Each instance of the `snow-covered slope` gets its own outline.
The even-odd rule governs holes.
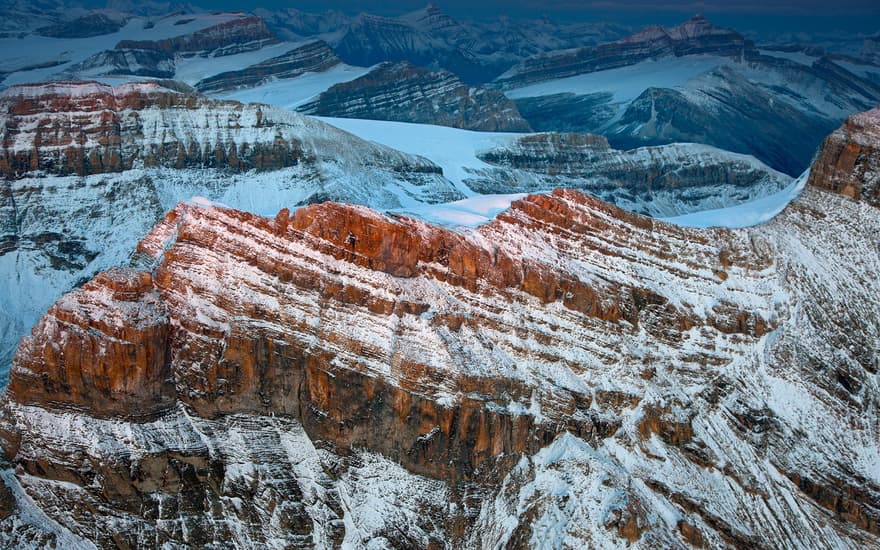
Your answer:
[[[664,218],[665,221],[686,227],[704,228],[715,227],[741,228],[753,226],[767,222],[783,211],[803,190],[809,178],[810,171],[807,171],[783,190],[754,200],[723,208],[704,210],[684,215]]]
[[[353,67],[346,64],[340,64],[326,71],[305,74],[296,78],[277,80],[244,89],[216,94],[217,97],[245,102],[255,102],[268,104],[290,110],[295,110],[335,85],[356,79],[368,73],[370,68]]]
[[[321,117],[324,121],[361,137],[408,153],[425,157],[443,168],[444,175],[465,195],[482,194],[491,195],[549,191],[559,186],[580,189],[629,210],[656,216],[669,216],[728,206],[753,200],[782,190],[791,182],[791,178],[773,170],[752,157],[730,153],[699,144],[677,144],[624,151],[612,150],[603,138],[579,134],[518,134],[475,132],[435,126],[381,121]]]

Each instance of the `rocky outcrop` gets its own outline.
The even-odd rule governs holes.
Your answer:
[[[126,18],[117,13],[114,17],[104,13],[94,12],[71,20],[37,29],[38,35],[54,38],[85,38],[115,33],[121,29],[126,23]]]
[[[361,118],[433,124],[473,130],[522,132],[530,130],[528,123],[520,116],[513,102],[496,90],[480,87],[470,88],[450,72],[418,68],[408,63],[385,63],[360,78],[334,86],[298,109],[304,113],[349,118]]]
[[[116,45],[116,49],[131,50],[155,50],[184,56],[209,55],[216,57],[256,50],[279,41],[267,27],[261,18],[254,16],[244,16],[239,18],[212,26],[189,34],[172,38],[150,41],[123,40]]]
[[[293,49],[284,54],[240,70],[224,72],[204,79],[196,84],[196,89],[205,93],[225,91],[240,88],[257,86],[273,79],[294,78],[308,72],[323,72],[339,64],[340,60],[329,46],[324,41],[315,41]]]
[[[791,178],[768,167],[754,158],[696,144],[675,144],[622,151],[611,148],[606,138],[587,134],[573,134],[546,133],[524,136],[509,145],[499,146],[481,153],[479,158],[496,167],[475,171],[466,182],[473,190],[487,194],[530,192],[556,187],[579,189],[628,210],[656,217],[669,217],[702,210],[722,208],[756,199],[780,191],[791,183]]]
[[[846,120],[843,126],[826,139],[811,171],[810,180],[812,185],[838,193],[856,200],[861,200],[880,208],[880,107],[871,111],[855,115]]]
[[[167,409],[173,402],[173,388],[166,354],[169,330],[167,314],[154,291],[150,274],[116,270],[103,273],[52,308],[37,330],[41,337],[20,348],[21,367],[33,374],[31,382],[11,384],[8,390],[19,402],[27,404],[51,402],[59,406],[70,405],[81,407],[88,403],[103,415],[146,416]]]
[[[106,50],[93,55],[84,60],[65,69],[64,74],[79,78],[93,78],[97,76],[127,75],[169,79],[175,77],[176,65],[173,54],[161,50],[141,49],[115,49],[113,50]]]
[[[741,59],[755,52],[754,45],[734,30],[717,27],[701,16],[695,16],[678,27],[668,28],[654,26],[618,41],[590,47],[552,52],[525,59],[497,79],[496,83],[505,88],[515,88],[538,82],[633,65],[642,61],[672,56],[677,57],[701,54],[708,54]]]
[[[653,547],[877,546],[880,542],[880,480],[870,466],[876,450],[878,286],[878,208],[811,186],[773,222],[746,230],[688,230],[632,214],[575,191],[528,196],[477,230],[454,232],[404,218],[389,218],[363,207],[325,203],[265,218],[229,209],[195,204],[176,207],[138,246],[145,269],[107,273],[57,303],[20,348],[0,421],[0,435],[10,465],[3,477],[16,500],[16,511],[0,525],[4,542],[42,537],[116,546],[209,545],[222,539],[235,546],[338,545],[527,547],[534,539],[590,547],[634,542]],[[52,532],[24,528],[40,513],[54,520]],[[578,146],[602,146],[591,138]]]

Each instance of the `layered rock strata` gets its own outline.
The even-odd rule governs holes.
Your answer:
[[[205,55],[216,57],[256,50],[279,41],[267,27],[262,18],[255,16],[248,16],[235,19],[185,35],[159,40],[123,40],[116,45],[116,49],[156,50],[184,56]]]
[[[520,115],[514,103],[497,90],[481,87],[469,87],[449,71],[434,71],[416,67],[407,62],[395,63],[384,63],[366,75],[348,82],[335,85],[298,109],[303,113],[349,118],[363,118],[440,125],[473,130],[523,132],[531,131],[529,125]]]
[[[190,93],[180,93],[152,84],[111,86],[78,82],[15,87],[0,93],[0,384],[4,384],[15,345],[59,296],[112,266],[125,265],[136,243],[178,202],[201,196],[255,212],[276,212],[279,203],[292,205],[334,200],[361,203],[380,208],[399,207],[401,202],[444,202],[461,198],[461,193],[443,177],[441,169],[429,161],[362,140],[319,121],[279,109],[209,99]]]
[[[880,482],[875,471],[879,308],[876,302],[880,216],[875,206],[812,187],[769,224],[746,230],[688,230],[628,213],[572,190],[525,197],[491,223],[461,234],[362,208],[328,203],[264,218],[224,208],[181,204],[138,247],[151,269],[108,272],[57,303],[20,348],[5,402],[0,433],[11,468],[3,475],[18,509],[11,518],[51,517],[51,530],[22,518],[0,522],[6,541],[92,541],[100,547],[187,544],[356,546],[529,547],[542,540],[557,546],[772,547],[828,545],[853,548],[880,545]]]
[[[196,89],[206,93],[223,91],[246,87],[254,87],[273,79],[294,78],[308,72],[323,72],[342,62],[324,41],[315,41],[293,49],[281,55],[240,70],[223,72],[201,80],[196,85]]]

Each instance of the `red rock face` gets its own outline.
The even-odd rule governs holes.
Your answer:
[[[168,358],[168,335],[167,312],[153,288],[152,279],[149,273],[124,270],[115,270],[100,274],[80,289],[56,303],[21,346],[15,359],[19,374],[9,387],[8,394],[22,404],[48,404],[88,409],[97,414],[147,417],[170,406],[174,401],[173,385],[169,383],[171,374]]]
[[[576,192],[557,192],[550,196],[529,196],[476,235],[468,236],[407,219],[392,220],[366,208],[329,203],[307,207],[269,219],[223,209],[180,206],[141,244],[140,251],[162,259],[152,278],[146,273],[124,275],[141,286],[126,292],[118,274],[105,274],[55,307],[19,353],[10,394],[23,403],[64,401],[102,417],[128,410],[151,412],[174,403],[164,381],[171,372],[182,391],[177,397],[206,417],[241,412],[286,414],[299,419],[314,439],[332,441],[337,448],[372,448],[421,473],[445,479],[467,478],[494,465],[497,457],[536,452],[561,426],[593,438],[607,433],[608,426],[597,424],[579,412],[592,401],[589,394],[561,390],[542,406],[542,416],[556,419],[555,427],[534,424],[532,418],[485,406],[490,401],[529,402],[533,390],[521,381],[505,376],[483,377],[453,370],[443,361],[429,360],[430,347],[389,351],[368,332],[389,323],[414,326],[406,339],[441,333],[452,339],[474,331],[507,331],[489,311],[452,309],[418,293],[418,287],[439,285],[464,300],[499,300],[514,307],[563,307],[575,319],[626,334],[644,324],[652,332],[661,321],[678,330],[720,324],[745,338],[760,336],[768,322],[761,319],[756,327],[740,321],[751,314],[728,307],[708,320],[672,304],[652,290],[617,281],[587,282],[543,259],[511,249],[509,244],[536,231],[580,247],[591,243],[568,240],[570,235],[613,235],[622,223],[641,235],[657,231],[652,220],[635,216]],[[353,313],[349,326],[312,326],[295,310],[302,308]],[[618,255],[606,236],[591,244],[599,255]],[[115,325],[96,321],[80,311],[111,311]],[[468,397],[448,406],[438,403],[437,390]],[[65,350],[62,355],[41,353],[60,340]],[[60,323],[76,323],[82,329],[61,335]],[[327,343],[316,348],[304,343],[315,336]],[[421,444],[419,438],[437,427],[438,435]],[[91,367],[84,359],[104,349]],[[392,375],[378,376],[383,365],[391,365]],[[533,335],[552,345],[552,335]],[[753,260],[737,259],[741,265],[756,266]],[[662,225],[660,233],[682,231]]]
[[[856,200],[862,200],[874,206],[880,207],[880,108],[851,116],[842,127],[829,136],[824,143],[819,156],[811,169],[809,184],[814,186],[832,191]]]

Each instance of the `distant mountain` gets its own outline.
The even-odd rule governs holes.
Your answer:
[[[560,48],[588,45],[622,36],[626,30],[619,26],[599,23],[555,23],[548,20],[516,21],[504,18],[487,21],[470,21],[454,19],[432,4],[421,10],[394,18],[364,14],[351,18],[336,12],[308,14],[292,9],[277,11],[261,10],[257,11],[280,36],[293,40],[309,37],[320,37],[332,45],[343,60],[351,65],[368,66],[387,61],[408,61],[416,65],[449,70],[468,84],[485,83],[528,55]]]
[[[701,16],[695,16],[681,25],[670,29],[654,26],[615,42],[607,43],[592,47],[552,52],[528,58],[499,77],[496,82],[504,88],[519,88],[532,83],[556,79],[633,65],[642,61],[659,58],[706,54],[742,59],[755,46],[733,30],[717,27]]]
[[[469,87],[449,71],[434,71],[416,67],[407,62],[383,63],[364,76],[332,87],[297,110],[309,114],[349,118],[362,118],[432,124],[482,131],[530,132],[530,126],[519,114],[514,103],[497,90],[483,87]]]
[[[123,27],[127,18],[121,14],[116,14],[115,18],[105,13],[93,12],[72,20],[40,28],[36,32],[42,36],[54,38],[84,38],[117,32]]]
[[[542,54],[525,60],[499,77],[496,84],[515,100],[522,115],[536,130],[593,132],[607,135],[613,146],[621,148],[686,141],[704,143],[737,152],[755,155],[772,167],[792,175],[800,174],[809,164],[820,141],[849,114],[869,108],[880,101],[880,82],[874,76],[870,65],[829,56],[820,51],[782,51],[778,49],[762,50],[732,30],[716,27],[702,17],[696,17],[675,28],[652,27],[621,40],[592,47]]]
[[[277,79],[285,79],[294,78],[309,72],[322,72],[338,65],[342,62],[325,42],[318,40],[295,47],[281,55],[241,69],[219,73],[201,80],[195,86],[197,90],[208,93],[253,87]]]
[[[241,17],[204,29],[192,33],[171,38],[156,40],[123,40],[116,45],[116,49],[137,49],[158,51],[181,56],[208,55],[216,57],[256,50],[279,41],[277,38],[266,26],[264,21],[258,17]]]

